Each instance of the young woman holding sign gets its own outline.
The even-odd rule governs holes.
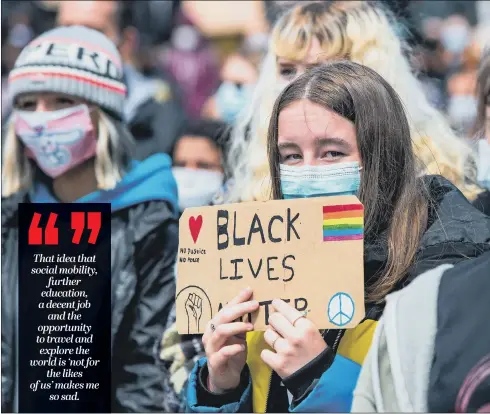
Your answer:
[[[188,409],[193,412],[284,412],[288,410],[303,412],[337,412],[350,410],[353,392],[363,360],[369,346],[387,294],[402,287],[423,271],[443,263],[452,263],[476,256],[490,249],[490,218],[477,211],[453,185],[440,176],[417,177],[408,121],[401,102],[393,88],[373,70],[353,62],[339,61],[306,72],[286,87],[275,103],[268,134],[269,159],[274,199],[347,194],[357,194],[365,209],[365,258],[366,317],[356,328],[349,330],[331,330],[321,333],[307,317],[279,299],[272,303],[276,311],[269,317],[270,327],[264,332],[250,332],[254,327],[249,323],[234,321],[247,313],[258,309],[251,290],[243,291],[215,316],[208,326],[203,337],[207,358],[198,362],[190,377],[187,395]]]

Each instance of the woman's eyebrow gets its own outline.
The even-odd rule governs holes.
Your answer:
[[[320,147],[322,146],[331,145],[335,145],[339,146],[344,149],[351,149],[351,145],[345,140],[343,138],[337,137],[324,137],[322,138],[316,138],[315,141],[316,146]]]
[[[290,142],[283,142],[278,144],[278,149],[281,150],[293,149],[295,150],[299,149],[299,147],[296,143]]]

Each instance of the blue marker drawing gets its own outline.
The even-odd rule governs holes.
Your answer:
[[[343,292],[339,292],[332,296],[329,302],[327,311],[328,317],[330,322],[339,327],[344,326],[351,322],[354,316],[355,310],[355,306],[354,302],[352,298],[348,293]]]

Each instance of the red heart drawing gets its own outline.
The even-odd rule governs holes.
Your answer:
[[[196,218],[192,216],[189,219],[189,226],[192,238],[193,238],[195,244],[197,240],[202,226],[203,220],[202,215],[200,215]]]

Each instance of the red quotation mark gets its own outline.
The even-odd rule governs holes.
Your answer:
[[[87,212],[87,223],[85,223],[85,212],[72,212],[71,219],[71,227],[74,231],[72,243],[79,244],[84,230],[86,228],[90,230],[90,235],[88,241],[91,244],[95,244],[97,240],[101,227],[101,212]]]
[[[39,226],[42,215],[38,213],[34,213],[28,232],[28,245],[58,245],[58,229],[55,225],[57,220],[58,214],[54,213],[50,213],[46,227],[44,229]],[[101,212],[87,212],[87,223],[85,223],[85,212],[72,212],[71,217],[71,227],[74,231],[72,242],[75,244],[79,244],[84,230],[86,228],[90,230],[88,242],[95,245],[101,228]],[[44,244],[43,241],[43,232],[44,234]]]
[[[37,213],[34,213],[28,232],[28,244],[33,245],[43,245],[43,231],[44,229],[44,245],[58,245],[58,230],[55,226],[56,221],[58,216],[56,213],[50,213],[46,227],[43,229],[39,225],[41,218],[41,214]]]

